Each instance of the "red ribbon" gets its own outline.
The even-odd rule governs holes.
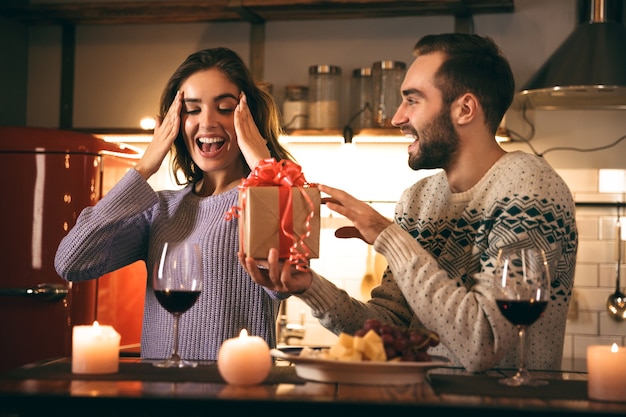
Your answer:
[[[288,261],[301,271],[308,270],[310,249],[304,241],[311,233],[310,221],[314,215],[314,204],[302,187],[309,186],[316,186],[307,182],[303,174],[300,166],[288,160],[275,161],[274,157],[260,161],[247,178],[243,179],[237,187],[244,192],[248,187],[261,186],[280,186],[279,197],[280,207],[285,207],[281,214],[280,227],[280,245],[281,253],[284,253],[284,248],[289,244],[289,256]],[[293,233],[292,190],[293,186],[298,189],[311,209],[305,221],[305,233],[299,236]],[[245,206],[245,196],[241,203],[241,207],[233,206],[226,214],[226,220],[239,217]]]

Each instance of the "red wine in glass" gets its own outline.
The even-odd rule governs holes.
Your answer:
[[[517,326],[529,326],[535,322],[541,316],[547,305],[547,301],[521,300],[497,299],[496,303],[501,313],[508,321]]]
[[[169,312],[173,314],[177,313],[181,314],[185,312],[195,304],[200,295],[200,291],[181,291],[159,290],[155,290],[155,295],[161,306]]]
[[[202,258],[199,246],[195,244],[182,242],[166,242],[154,266],[152,277],[152,283],[155,296],[162,307],[172,314],[174,319],[173,328],[173,348],[170,357],[162,361],[155,362],[153,366],[181,368],[197,366],[197,362],[186,360],[181,358],[178,351],[180,317],[195,304],[201,293],[203,276]]]
[[[517,327],[519,339],[519,363],[517,373],[512,377],[499,380],[501,384],[512,386],[539,386],[547,384],[547,381],[539,380],[532,378],[525,365],[525,338],[527,328],[539,319],[547,307],[550,294],[550,290],[548,264],[544,251],[538,248],[520,248],[506,247],[499,250],[494,272],[494,277],[499,283],[500,294],[496,296],[496,304],[503,317]]]

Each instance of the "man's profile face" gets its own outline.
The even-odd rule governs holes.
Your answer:
[[[459,138],[450,117],[450,106],[444,106],[441,92],[435,84],[435,75],[445,57],[443,53],[437,52],[420,56],[416,58],[406,73],[401,89],[403,100],[392,120],[394,126],[400,127],[404,135],[414,140],[408,147],[409,158],[408,163],[413,170],[444,168],[448,165],[458,147]]]

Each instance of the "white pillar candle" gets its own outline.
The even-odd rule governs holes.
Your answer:
[[[115,331],[112,326],[101,326],[96,320],[92,326],[84,325],[73,327],[72,348],[72,372],[80,374],[101,374],[114,373],[118,372],[119,366],[119,358],[120,334]]]
[[[614,342],[612,346],[588,346],[587,351],[588,391],[589,398],[594,400],[607,401],[626,402],[626,347],[619,348]]]
[[[217,363],[220,374],[227,383],[235,385],[251,385],[258,384],[264,381],[269,374],[272,364],[272,360],[269,347],[263,339],[257,336],[248,336],[247,331],[243,329],[238,338],[234,338],[224,341],[219,350]]]

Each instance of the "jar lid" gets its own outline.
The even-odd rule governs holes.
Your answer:
[[[330,65],[314,65],[309,67],[309,74],[340,74],[342,69],[338,66]]]
[[[308,86],[298,85],[287,85],[285,88],[287,92],[307,92],[308,90]]]
[[[371,68],[369,67],[362,67],[364,68],[360,68],[354,69],[352,74],[354,78],[361,77],[371,77]]]
[[[308,95],[308,87],[299,85],[287,85],[285,88],[285,95],[287,99],[290,99],[295,101],[299,100],[306,99]]]
[[[382,60],[384,61],[379,61],[374,63],[373,66],[375,68],[379,68],[384,70],[397,69],[405,69],[407,65],[403,62],[399,61],[386,60]]]

